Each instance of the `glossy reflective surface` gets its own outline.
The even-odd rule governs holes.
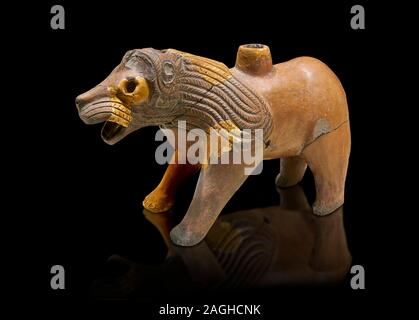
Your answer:
[[[92,289],[93,296],[101,298],[125,298],[133,296],[147,296],[164,292],[179,292],[215,288],[236,288],[269,287],[287,285],[322,285],[338,283],[345,278],[351,263],[351,256],[348,249],[343,221],[343,207],[324,217],[314,216],[300,185],[295,187],[279,190],[280,205],[233,212],[219,217],[204,240],[194,247],[181,247],[172,244],[169,235],[171,229],[176,223],[176,212],[170,212],[157,214],[144,210],[144,216],[158,231],[167,246],[167,257],[163,263],[154,265],[136,263],[117,255],[109,257],[107,273],[104,278],[96,280]]]

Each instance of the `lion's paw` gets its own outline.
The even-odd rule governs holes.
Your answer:
[[[179,225],[172,229],[170,233],[170,237],[173,243],[180,246],[193,246],[197,244],[204,239],[205,235],[197,232],[194,232],[186,228],[185,227],[181,222]]]
[[[169,210],[173,207],[174,201],[173,196],[170,196],[161,191],[157,189],[156,189],[144,198],[143,203],[143,207],[148,210],[154,213],[161,213]]]

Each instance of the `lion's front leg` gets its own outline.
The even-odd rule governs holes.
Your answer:
[[[197,244],[204,238],[226,204],[233,195],[248,177],[245,173],[245,165],[241,164],[212,164],[205,168],[202,168],[192,202],[182,222],[173,229],[170,234],[172,240],[175,244],[185,246],[191,246]]]
[[[157,187],[143,200],[143,205],[145,209],[155,213],[159,213],[167,211],[171,209],[175,200],[175,193],[184,182],[192,175],[200,169],[200,165],[184,164],[177,164],[178,152],[176,151],[173,156],[175,160],[173,164],[169,164],[161,181]]]

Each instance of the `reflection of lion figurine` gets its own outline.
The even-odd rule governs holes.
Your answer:
[[[167,246],[168,251],[165,260],[158,264],[138,263],[115,254],[108,259],[105,277],[96,280],[91,292],[96,296],[102,298],[128,298],[143,299],[155,295],[161,295],[167,293],[200,292],[204,289],[219,290],[231,288],[277,287],[286,286],[338,285],[343,282],[350,268],[352,260],[347,242],[343,220],[343,206],[325,217],[314,216],[301,185],[288,188],[278,188],[281,203],[272,206],[231,212],[218,218],[202,242],[192,247],[184,247],[173,245],[168,234],[178,219],[177,212],[171,210],[163,214],[156,214],[144,209],[143,213],[146,220],[157,229]]]
[[[314,58],[302,57],[273,66],[268,46],[256,45],[241,45],[237,55],[236,66],[230,70],[220,62],[170,49],[160,51],[149,48],[129,51],[121,62],[103,82],[91,90],[77,97],[76,102],[81,118],[88,124],[103,122],[102,137],[108,144],[114,144],[131,132],[145,126],[156,125],[172,128],[180,120],[185,120],[189,128],[200,128],[207,131],[211,128],[264,129],[263,159],[281,158],[281,169],[276,181],[281,188],[294,185],[302,179],[307,166],[313,171],[317,194],[313,213],[320,215],[329,214],[344,203],[344,187],[350,149],[350,133],[347,103],[344,91],[338,79],[326,65]],[[193,200],[182,222],[171,231],[171,239],[179,245],[193,245],[202,240],[227,202],[246,179],[242,165],[211,164],[201,171]],[[172,206],[174,193],[180,183],[198,169],[197,165],[183,164],[170,164],[158,187],[144,200],[144,206],[154,212],[164,212]]]

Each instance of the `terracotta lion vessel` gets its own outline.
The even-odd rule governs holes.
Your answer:
[[[344,89],[335,74],[321,61],[308,57],[300,57],[273,66],[269,47],[258,44],[241,45],[237,53],[236,66],[230,69],[220,62],[171,49],[157,50],[150,48],[133,50],[126,53],[122,61],[102,83],[76,98],[76,104],[81,118],[86,124],[105,123],[102,129],[102,139],[109,144],[114,144],[133,131],[146,126],[158,125],[170,130],[181,120],[186,121],[188,130],[195,128],[206,130],[213,128],[263,129],[263,159],[281,158],[280,170],[275,183],[280,187],[291,187],[302,179],[308,165],[313,174],[316,188],[316,199],[313,205],[313,212],[317,215],[328,215],[344,203],[344,188],[351,142],[348,109]],[[223,208],[236,191],[248,177],[243,170],[244,164],[210,164],[202,167],[193,199],[188,210],[181,223],[171,231],[170,236],[175,244],[186,246],[195,245],[203,239]],[[199,165],[173,163],[169,165],[159,185],[143,202],[144,207],[155,213],[169,210],[173,204],[175,192],[183,181],[200,169]]]

